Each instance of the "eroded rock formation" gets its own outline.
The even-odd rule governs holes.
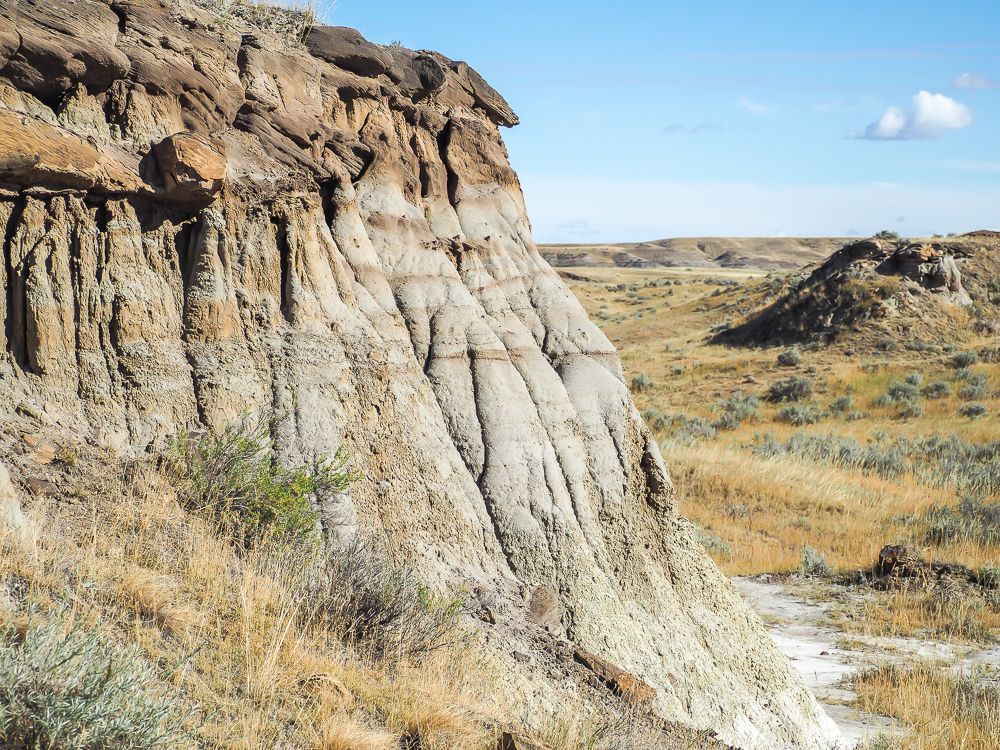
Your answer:
[[[468,66],[433,53],[375,46],[351,30],[319,27],[300,46],[180,2],[149,0],[0,0],[0,217],[5,355],[0,366],[0,414],[30,413],[117,451],[137,451],[161,445],[180,430],[226,424],[248,409],[274,416],[277,449],[289,462],[316,457],[346,443],[365,479],[322,509],[330,532],[360,524],[378,531],[432,582],[460,581],[498,598],[494,643],[501,651],[528,615],[530,592],[546,587],[545,627],[634,675],[663,717],[717,730],[725,740],[746,748],[828,748],[831,726],[742,599],[708,560],[677,513],[668,471],[629,397],[615,350],[534,248],[521,192],[497,128],[518,122],[505,100]],[[526,679],[543,707],[548,676]]]

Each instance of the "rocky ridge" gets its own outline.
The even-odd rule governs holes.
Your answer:
[[[955,335],[980,335],[1000,331],[1000,264],[997,253],[1000,245],[992,232],[975,232],[961,237],[925,240],[889,240],[874,238],[849,244],[818,266],[807,270],[767,306],[751,313],[745,321],[719,333],[715,339],[722,343],[774,344],[850,342],[873,344],[882,336],[929,343],[951,343]]]
[[[158,449],[181,430],[224,426],[248,410],[273,417],[275,450],[287,462],[312,459],[345,444],[364,477],[348,495],[325,499],[320,512],[330,537],[372,529],[434,584],[462,583],[482,599],[499,602],[483,628],[535,712],[551,711],[560,676],[515,656],[543,625],[556,644],[574,644],[593,672],[620,692],[637,691],[666,719],[717,730],[722,739],[744,748],[830,748],[836,730],[768,638],[756,616],[705,555],[676,509],[669,473],[629,396],[615,350],[534,247],[518,179],[510,168],[498,128],[518,123],[508,104],[471,67],[438,54],[370,44],[354,30],[319,26],[300,45],[183,2],[148,0],[0,0],[0,221],[5,349],[0,366],[0,406],[8,449],[24,425],[71,435],[88,446],[126,453]],[[19,492],[30,486],[26,459],[10,466]],[[549,601],[533,623],[532,600]]]

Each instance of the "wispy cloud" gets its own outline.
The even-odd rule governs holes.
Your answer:
[[[953,83],[954,86],[961,89],[970,89],[979,90],[1000,88],[1000,82],[984,75],[966,72],[957,77]]]
[[[775,108],[768,104],[757,101],[746,96],[742,96],[738,99],[737,104],[746,111],[758,116],[772,116],[775,112]]]
[[[722,130],[721,124],[712,122],[701,122],[694,125],[688,125],[680,123],[671,123],[663,127],[663,133],[670,135],[698,135],[710,132],[717,132]]]
[[[588,222],[580,219],[574,219],[558,225],[556,228],[561,232],[567,235],[578,237],[590,237],[599,234],[599,230]]]
[[[877,121],[871,123],[862,131],[850,137],[869,140],[905,140],[936,139],[948,132],[968,127],[973,121],[972,111],[966,106],[942,94],[937,94],[922,90],[913,97],[909,111],[905,111],[898,107],[889,107]]]

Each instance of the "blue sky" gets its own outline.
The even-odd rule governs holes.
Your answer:
[[[338,0],[327,21],[357,28],[373,41],[432,49],[470,63],[508,99],[523,124],[503,133],[514,166],[522,180],[536,237],[541,242],[604,242],[705,235],[866,235],[885,227],[913,235],[1000,227],[1000,2],[881,1],[797,2],[703,2],[474,0]]]

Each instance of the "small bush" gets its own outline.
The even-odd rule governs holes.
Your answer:
[[[180,501],[187,509],[210,517],[222,531],[244,548],[260,540],[295,543],[316,540],[318,516],[313,506],[313,497],[326,497],[345,490],[357,478],[347,467],[347,456],[341,449],[331,458],[323,458],[288,470],[273,458],[268,423],[244,417],[222,431],[197,438],[187,435],[178,437],[167,456],[165,470],[177,488]]]
[[[935,381],[922,388],[920,393],[925,398],[934,400],[943,398],[949,395],[950,391],[949,385],[943,381]]]
[[[695,527],[697,542],[710,553],[714,553],[724,558],[729,558],[731,555],[731,546],[715,535],[705,531],[699,527]]]
[[[773,383],[770,387],[766,398],[768,401],[776,403],[787,402],[797,402],[811,397],[813,392],[812,383],[807,379],[802,377],[796,376]]]
[[[892,403],[897,403],[912,400],[919,398],[919,391],[916,384],[907,381],[896,381],[890,384],[886,394]]]
[[[390,655],[418,656],[456,643],[466,636],[459,629],[460,600],[438,595],[420,583],[407,567],[392,562],[387,553],[373,542],[358,539],[329,549],[312,563],[300,595],[306,624],[319,623],[337,633],[343,641],[379,657]]]
[[[973,400],[986,398],[988,389],[988,383],[985,377],[981,374],[970,377],[966,382],[959,390],[959,397],[964,400]]]
[[[635,374],[631,379],[631,387],[634,392],[643,392],[651,389],[654,385],[654,381],[649,376],[644,373]]]
[[[1000,504],[987,502],[967,496],[956,506],[932,506],[924,513],[924,520],[928,525],[927,540],[931,543],[938,545],[967,540],[986,545],[1000,544]]]
[[[900,236],[897,232],[889,230],[882,230],[875,234],[875,238],[881,240],[892,241],[896,241],[900,240]]]
[[[919,386],[923,383],[924,378],[922,374],[918,372],[912,372],[907,375],[904,380],[906,384],[913,386]]]
[[[12,626],[0,631],[0,738],[4,747],[24,750],[141,750],[170,749],[188,744],[193,736],[184,726],[191,723],[191,715],[176,712],[178,697],[137,650],[114,647],[97,632],[77,629],[64,633],[58,620],[52,617],[38,625],[31,625],[21,634]]]
[[[958,410],[961,416],[974,419],[982,417],[988,412],[984,405],[975,403],[964,405]]]
[[[830,404],[827,411],[832,414],[848,414],[853,408],[853,399],[850,395],[846,395],[835,398]]]
[[[920,417],[924,413],[923,405],[918,401],[904,401],[901,402],[897,411],[896,416],[899,419],[908,419]]]
[[[956,369],[967,368],[977,363],[979,359],[978,355],[975,351],[967,350],[956,354],[952,359],[952,366]]]
[[[679,442],[690,444],[698,442],[704,439],[716,437],[716,430],[714,426],[700,417],[688,417],[684,415],[671,416],[670,425],[671,438]]]
[[[796,426],[808,425],[817,423],[821,418],[821,413],[816,407],[809,405],[792,405],[782,408],[776,417],[778,421]]]
[[[802,548],[801,559],[801,571],[803,575],[815,577],[829,577],[832,573],[832,569],[824,556],[817,550],[807,545]]]
[[[796,348],[790,348],[777,355],[777,364],[782,367],[793,367],[798,365],[801,361],[801,354]]]
[[[1000,589],[1000,565],[987,565],[982,567],[978,575],[977,579],[980,585],[988,589]]]
[[[891,337],[882,337],[875,342],[875,347],[881,351],[888,352],[895,351],[898,347],[898,343],[896,339]]]
[[[721,412],[720,416],[713,425],[716,429],[725,430],[730,430],[734,429],[744,422],[754,419],[759,415],[760,403],[758,398],[751,394],[734,393],[727,399],[719,403],[716,408]]]

